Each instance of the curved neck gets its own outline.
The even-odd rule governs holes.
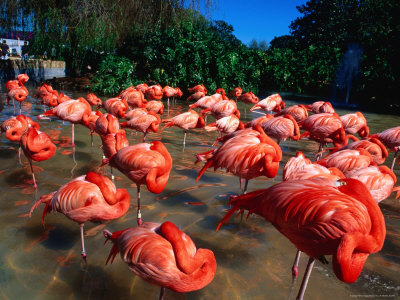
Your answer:
[[[185,233],[181,231],[171,222],[164,222],[160,227],[161,235],[170,242],[173,249],[177,265],[177,266],[184,274],[189,275],[183,277],[180,283],[171,287],[178,291],[189,291],[199,289],[210,283],[215,274],[216,268],[216,262],[215,257],[212,251],[205,249],[198,249],[193,256],[188,252],[188,247],[194,247],[189,237]]]

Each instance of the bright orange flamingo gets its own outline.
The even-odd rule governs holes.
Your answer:
[[[120,124],[118,118],[111,114],[106,113],[100,116],[99,117],[95,122],[95,129],[94,127],[95,132],[101,136],[101,135],[112,134],[117,132],[120,128]]]
[[[56,150],[56,146],[51,140],[49,136],[45,133],[37,130],[33,127],[30,127],[21,137],[21,146],[23,151],[25,155],[29,161],[33,179],[34,183],[34,188],[37,189],[37,186],[33,170],[32,164],[32,160],[39,162],[50,158],[54,155]]]
[[[59,212],[80,225],[81,241],[82,249],[81,256],[85,261],[87,257],[84,242],[84,223],[88,221],[94,222],[98,222],[106,220],[112,220],[121,217],[128,211],[130,204],[130,197],[127,189],[117,189],[112,181],[106,177],[90,171],[88,174],[76,178],[60,187],[57,191],[42,196],[32,207],[29,214],[30,216],[37,206],[43,203],[45,204],[42,217],[42,223],[44,227],[44,220],[47,214],[53,211]]]
[[[107,230],[104,231],[105,238],[112,241],[113,245],[106,263],[111,260],[111,264],[119,251],[122,260],[128,265],[129,269],[144,280],[156,285],[161,286],[160,299],[163,299],[164,289],[168,288],[177,292],[183,293],[201,289],[207,285],[213,280],[217,268],[215,257],[212,251],[207,249],[197,249],[190,237],[180,230],[171,222],[167,221],[162,224],[152,223],[147,222],[140,226],[119,231],[112,233]]]
[[[68,121],[72,123],[72,147],[75,148],[74,137],[74,124],[81,124],[84,115],[90,114],[92,110],[90,104],[83,98],[81,97],[76,100],[69,100],[61,103],[52,109],[47,111],[43,114],[38,116],[38,119],[48,116],[54,116],[62,120]]]
[[[386,166],[368,166],[370,167],[355,170],[348,172],[347,177],[357,179],[364,183],[374,199],[378,203],[388,198],[393,191],[397,191],[396,199],[400,197],[400,187],[393,187],[397,180],[396,175]]]
[[[144,95],[140,90],[136,90],[134,86],[128,88],[121,92],[119,96],[124,99],[125,99],[128,105],[133,108],[139,107],[140,108],[145,108],[147,104],[147,100],[144,99]]]
[[[229,99],[226,95],[226,93],[224,89],[222,88],[218,88],[216,91],[217,94],[221,94],[222,95],[222,99],[225,100],[229,100]]]
[[[160,101],[156,100],[152,100],[147,103],[146,108],[149,111],[151,111],[157,114],[163,115],[164,104]]]
[[[367,126],[367,122],[364,116],[361,112],[355,112],[357,113],[352,113],[341,116],[340,118],[343,124],[346,133],[350,134],[354,134],[358,133],[361,138],[365,138],[368,137],[369,133],[369,127]]]
[[[85,99],[86,99],[89,104],[96,107],[101,107],[102,105],[102,100],[93,93],[88,93],[90,94],[87,94]]]
[[[267,135],[271,137],[276,139],[279,145],[282,140],[284,141],[289,138],[295,141],[299,140],[300,136],[300,130],[298,125],[296,121],[292,116],[287,114],[288,115],[280,116],[271,119],[262,124],[261,126]]]
[[[316,114],[323,113],[335,113],[335,111],[331,103],[329,102],[321,101],[317,101],[309,105],[306,105],[307,109],[308,109],[314,113]]]
[[[322,151],[325,144],[328,143],[334,143],[336,146],[348,144],[347,143],[345,132],[341,121],[339,116],[335,112],[334,114],[328,113],[321,113],[310,116],[301,123],[301,129],[307,130],[299,137],[308,137],[313,140],[317,141],[319,143],[319,147],[318,154]]]
[[[267,189],[259,190],[233,198],[229,201],[233,207],[224,217],[218,226],[217,230],[237,211],[249,210],[249,214],[255,213],[263,217],[292,242],[298,250],[304,252],[310,257],[297,299],[303,299],[307,283],[315,260],[317,259],[324,263],[328,262],[324,255],[333,255],[332,264],[334,272],[339,280],[348,283],[353,283],[359,276],[369,254],[378,252],[382,247],[385,239],[386,231],[384,218],[379,207],[363,183],[354,179],[343,179],[337,182],[337,186],[329,180],[320,178],[312,180],[287,181],[279,183]]]
[[[198,160],[205,161],[202,157],[206,157],[206,162],[196,178],[196,183],[208,168],[214,167],[214,171],[218,168],[224,168],[229,172],[237,176],[246,180],[244,190],[245,194],[249,180],[259,176],[265,176],[269,178],[274,178],[277,174],[279,167],[279,163],[282,159],[282,151],[278,144],[265,134],[261,127],[256,126],[254,132],[238,131],[233,134],[234,136],[225,141],[219,148],[203,153],[197,155]]]
[[[183,145],[185,145],[187,132],[189,129],[200,128],[204,128],[205,124],[204,120],[196,111],[192,110],[189,111],[181,114],[180,114],[170,119],[166,119],[162,120],[162,123],[165,123],[165,126],[161,129],[161,133],[165,128],[169,127],[176,126],[185,130],[184,131]]]
[[[273,94],[262,100],[255,104],[250,110],[251,111],[258,109],[262,110],[267,113],[273,111],[278,112],[285,107],[285,102],[284,102],[279,94]]]
[[[391,128],[390,128],[383,131],[377,134],[376,134],[369,136],[372,138],[377,138],[384,144],[392,151],[396,151],[395,152],[391,168],[393,170],[394,166],[397,156],[398,152],[400,149],[400,126],[397,127]]]
[[[200,84],[198,85],[197,85],[191,88],[188,88],[189,93],[193,94],[198,92],[202,92],[206,95],[207,94],[207,90],[204,85]]]
[[[242,95],[243,91],[241,87],[235,87],[234,89],[230,91],[228,95],[232,97],[234,97],[234,98],[237,102],[238,97]]]
[[[210,96],[205,96],[196,101],[195,103],[189,106],[190,110],[197,108],[206,109],[210,108],[217,102],[222,100],[222,95],[218,93],[217,93]]]
[[[144,134],[143,138],[143,142],[145,141],[147,133],[150,132],[158,132],[159,126],[161,122],[160,118],[156,113],[152,112],[146,112],[148,113],[142,115],[133,117],[134,118],[129,119],[129,121],[120,123],[121,128],[129,128],[143,133]]]
[[[102,105],[107,112],[119,118],[124,118],[125,114],[129,107],[127,102],[122,98],[116,97],[118,98],[111,98],[104,101]]]
[[[20,104],[20,112],[21,114],[22,106],[22,102],[25,101],[29,93],[25,86],[21,86],[23,87],[19,87],[11,89],[7,94],[7,102],[11,99],[18,101]]]
[[[222,134],[220,135],[229,134],[237,130],[245,129],[244,128],[244,124],[240,121],[238,117],[234,115],[229,116],[225,117],[219,119],[215,122],[209,124],[209,125],[205,126],[205,130],[208,131],[212,131],[217,130]]]
[[[90,131],[91,141],[91,146],[93,149],[93,134],[95,131],[96,123],[97,119],[103,115],[99,110],[95,110],[97,111],[91,111],[90,114],[83,115],[82,120],[82,124],[87,127]]]
[[[296,121],[297,122],[299,123],[305,120],[308,116],[308,112],[307,108],[303,105],[299,104],[301,105],[294,105],[286,108],[275,114],[274,117],[279,116],[287,114],[291,115]]]
[[[140,186],[145,183],[149,191],[157,194],[162,192],[167,183],[172,165],[172,159],[167,149],[162,142],[155,141],[150,144],[142,143],[122,148],[117,153],[107,160],[104,160],[103,165],[108,163],[123,173],[137,185],[138,203],[138,209],[137,214],[138,224],[141,225],[142,223],[140,207]]]
[[[33,127],[38,131],[40,127],[38,123],[34,122],[31,118],[24,115],[17,115],[6,120],[1,124],[0,129],[0,133],[6,132],[6,138],[14,142],[19,142],[23,134],[28,128]],[[21,165],[21,145],[18,151],[18,157]]]
[[[136,85],[136,89],[140,91],[144,94],[145,94],[149,87],[146,83],[143,83]]]
[[[151,100],[161,100],[163,96],[163,91],[161,86],[159,85],[151,85],[146,91],[144,95],[145,95],[146,99]]]
[[[237,101],[241,101],[245,103],[245,113],[246,111],[246,105],[247,103],[251,104],[255,104],[259,103],[259,98],[254,95],[250,90],[249,92],[242,94],[238,97],[237,96]]]

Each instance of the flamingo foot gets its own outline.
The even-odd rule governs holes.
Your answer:
[[[143,223],[141,216],[140,210],[139,212],[138,210],[137,217],[137,222],[140,227]]]
[[[294,279],[298,277],[298,266],[296,265],[297,266],[293,266],[292,269],[292,278]]]
[[[34,184],[34,189],[37,190],[37,185],[35,181]]]
[[[85,252],[82,252],[81,255],[82,259],[86,262],[87,260],[87,256]]]

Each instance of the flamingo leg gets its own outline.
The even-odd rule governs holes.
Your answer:
[[[308,262],[306,270],[303,278],[299,292],[297,296],[296,300],[303,300],[304,295],[307,285],[312,269],[314,264],[315,260],[314,258],[310,257]]]
[[[84,237],[84,229],[83,231],[84,224],[80,224],[81,241],[82,249],[81,256],[86,262],[87,258],[86,251],[85,252]]]
[[[318,154],[317,152],[316,160],[320,160],[322,157],[322,153],[324,146],[325,145],[321,142],[319,145]]]
[[[167,104],[169,107],[169,96],[167,99]]]
[[[244,194],[248,193],[247,192],[248,181],[250,180],[246,179],[244,188],[243,193]]]
[[[90,133],[91,139],[91,148],[93,148],[93,132]]]
[[[111,178],[114,183],[114,181],[115,177],[113,173],[113,169],[110,165]]]
[[[21,114],[22,108],[22,102],[20,102],[20,105],[19,114]]]
[[[147,132],[145,132],[143,138],[143,142],[145,142],[146,138]]]
[[[74,123],[72,123],[72,147],[74,148],[75,147],[74,138]]]
[[[21,156],[21,146],[19,146],[18,153],[19,164],[22,165]]]
[[[140,185],[138,185],[137,188],[137,195],[138,199],[137,204],[138,202],[137,218],[137,222],[139,226],[142,225],[141,213],[140,208]]]
[[[187,132],[185,129],[184,134],[183,145],[185,145],[186,140],[186,136]]]
[[[161,287],[160,292],[159,300],[163,300],[164,299],[165,287]]]
[[[395,164],[395,162],[397,158],[398,151],[395,151],[395,152],[392,164],[391,168],[392,172]]]
[[[37,186],[35,178],[32,164],[32,160],[29,158],[28,158],[30,165],[32,176],[34,184],[34,188],[36,191],[37,187]]]
[[[298,275],[298,265],[301,253],[301,251],[299,250],[297,250],[294,262],[292,268],[292,276],[294,280]]]

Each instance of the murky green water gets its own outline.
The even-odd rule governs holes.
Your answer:
[[[17,145],[7,140],[3,134],[0,139],[0,299],[158,299],[159,288],[142,280],[130,272],[119,256],[112,265],[104,265],[110,249],[110,244],[103,245],[104,241],[102,233],[104,227],[114,231],[136,226],[136,214],[133,206],[136,202],[136,186],[122,174],[115,170],[117,187],[128,189],[133,202],[130,212],[122,218],[103,224],[86,223],[86,248],[88,255],[88,266],[82,263],[79,226],[61,214],[53,213],[47,216],[45,230],[41,225],[41,206],[30,219],[27,214],[31,206],[40,195],[54,191],[73,178],[97,169],[101,162],[102,154],[100,137],[94,136],[94,149],[90,147],[89,129],[75,125],[76,165],[73,160],[70,146],[71,124],[56,120],[40,120],[41,130],[47,132],[53,139],[59,141],[56,155],[47,161],[34,163],[38,185],[37,196],[31,184],[31,175],[27,161],[23,156],[24,167],[18,164]],[[219,232],[215,232],[216,226],[226,212],[229,196],[240,192],[238,178],[221,170],[206,172],[197,184],[195,179],[202,164],[194,165],[195,154],[209,150],[218,133],[195,130],[188,134],[186,148],[182,148],[183,131],[174,127],[165,130],[162,135],[150,133],[147,140],[163,140],[173,159],[173,166],[168,184],[162,194],[156,195],[143,188],[141,194],[143,204],[142,215],[144,221],[161,222],[170,220],[191,236],[197,246],[214,250],[218,265],[216,275],[212,283],[200,291],[184,294],[166,291],[165,299],[282,299],[295,298],[307,260],[304,254],[299,265],[300,277],[294,286],[294,292],[291,296],[291,268],[296,250],[294,246],[271,225],[255,215],[240,223],[240,218],[232,218]],[[362,299],[399,298],[400,294],[400,206],[394,195],[379,204],[386,219],[387,235],[384,247],[379,253],[370,256],[358,281],[351,285],[340,282],[333,273],[331,265],[323,265],[317,262],[306,292],[306,299]],[[283,164],[300,149],[309,157],[318,150],[317,144],[309,141],[291,142],[280,143],[284,154],[279,174],[274,180],[268,180],[264,177],[249,181],[248,191],[265,188],[281,181]],[[400,124],[400,117],[365,113],[372,134]],[[186,111],[189,104],[182,102],[170,107],[170,116]],[[23,112],[33,117],[43,112],[42,106],[34,104]],[[6,107],[0,114],[0,123],[12,116],[13,109]],[[128,137],[131,144],[141,142],[142,134],[130,133]],[[246,121],[259,116],[255,113],[247,113]],[[245,108],[241,102],[240,106],[243,117]],[[76,97],[81,95],[66,92],[69,96]],[[400,167],[396,164],[396,172],[398,179]],[[350,112],[338,109],[340,115]],[[390,165],[393,153],[385,164]],[[163,119],[169,114],[165,108]],[[296,104],[285,99],[288,105]],[[28,98],[29,102],[35,103],[33,98]]]

